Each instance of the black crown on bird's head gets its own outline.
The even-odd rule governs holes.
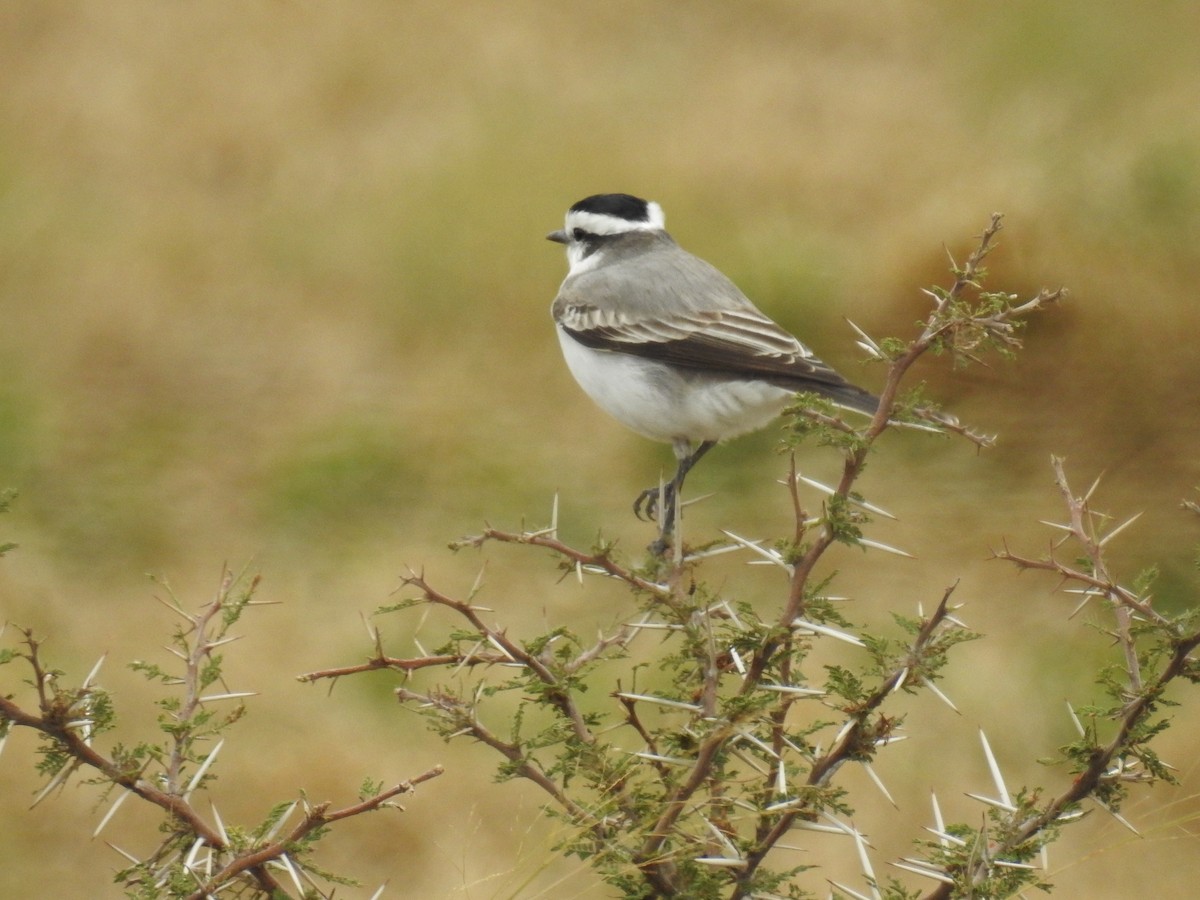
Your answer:
[[[640,198],[626,193],[612,193],[610,194],[595,194],[578,201],[570,208],[570,212],[584,212],[615,217],[634,222],[651,222],[651,206],[658,206]]]
[[[553,232],[547,237],[555,242],[566,243],[572,239],[592,239],[641,231],[663,230],[666,219],[659,204],[625,193],[594,194],[573,204],[566,214],[566,226],[563,230]]]

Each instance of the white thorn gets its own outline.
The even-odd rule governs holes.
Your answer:
[[[757,541],[752,541],[727,530],[722,529],[723,533],[738,544],[756,553],[771,563],[778,566],[791,573],[793,567],[785,562],[780,554],[776,551],[761,547]]]
[[[855,543],[861,546],[886,552],[906,558],[915,559],[915,556],[903,550],[884,543],[865,538],[859,537]]]
[[[737,652],[736,648],[730,646],[728,650],[735,669],[736,669],[738,673],[744,676],[746,673],[746,668],[740,654]]]
[[[762,689],[808,697],[816,697],[825,696],[826,691],[818,689],[806,688],[790,685],[768,684],[764,684],[760,686]]]
[[[994,865],[1000,867],[1033,871],[1039,868],[1032,864],[1009,861],[998,859],[993,860]]]
[[[257,696],[259,692],[253,691],[244,691],[242,692],[231,692],[227,693],[202,696],[196,699],[201,703]]]
[[[710,831],[724,847],[729,857],[736,859],[740,859],[740,855],[737,848],[722,831],[718,828],[706,817],[701,816],[702,819]]]
[[[881,900],[881,896],[878,890],[875,886],[876,877],[870,862],[867,852],[866,844],[861,833],[855,828],[853,834],[863,874],[869,880],[871,888],[872,896],[875,900]]]
[[[735,543],[716,546],[687,554],[685,559],[689,561],[697,560],[738,551],[745,549],[744,545]]]
[[[264,842],[271,842],[280,830],[285,822],[291,815],[298,805],[298,801],[293,801],[288,807],[279,814],[268,833],[264,837]]]
[[[862,499],[846,495],[847,501],[863,509],[889,519],[896,521],[898,517],[883,509]],[[836,489],[806,476],[796,473],[796,479],[829,496],[836,494]]]
[[[760,762],[737,747],[730,747],[730,753],[740,760],[747,766],[755,771],[761,776],[767,776],[770,770]]]
[[[1068,711],[1072,721],[1081,737],[1085,737],[1086,733],[1085,729],[1069,700],[1066,703]]]
[[[1009,803],[999,800],[983,796],[978,794],[967,792],[966,796],[988,805],[1010,812],[1016,812],[1016,807]]]
[[[632,755],[639,758],[654,762],[661,762],[666,764],[684,766],[689,766],[693,764],[694,760],[665,756],[642,751],[644,752],[634,752]]]
[[[1012,801],[1005,784],[997,762],[984,732],[980,729],[980,738],[999,799],[1008,807],[1012,807]]]
[[[1140,837],[1141,833],[1126,819],[1119,813],[1115,811],[1099,800],[1092,796],[1093,801],[1120,823],[1134,834]]]
[[[854,322],[848,318],[844,319],[856,333],[859,337],[862,345],[877,357],[882,358],[883,356],[881,348],[875,340]]]
[[[936,832],[941,835],[946,833],[944,821],[938,800],[935,793],[931,789],[931,802]],[[941,843],[946,847],[946,842],[944,838]]]
[[[85,679],[82,684],[82,689],[88,689],[91,685],[94,678],[95,678],[106,659],[108,653],[105,653],[99,658]]]
[[[943,847],[948,847],[952,844],[958,847],[965,847],[967,842],[947,832],[934,829],[924,825],[922,829],[936,836],[939,840]]]
[[[191,870],[193,866],[196,857],[200,850],[204,845],[204,837],[198,837],[194,842],[184,858],[182,863],[185,869]]]
[[[871,357],[880,360],[884,358],[881,355],[865,341],[857,340],[854,342]]]
[[[135,865],[141,865],[142,861],[135,856],[131,854],[119,847],[111,843],[106,841],[106,845],[116,852],[124,857]]]
[[[857,720],[851,718],[846,720],[840,728],[831,743],[831,747],[836,747],[848,733],[855,724]]]
[[[864,769],[872,781],[893,807],[899,810],[898,805],[870,763],[864,762],[863,765]]]
[[[948,697],[932,680],[925,676],[922,676],[922,682],[924,686],[957,714],[961,715],[960,711]]]
[[[954,885],[954,880],[939,870],[929,867],[918,860],[906,860],[898,862],[891,862],[890,865],[912,873],[921,876],[944,883]]]
[[[281,864],[287,871],[291,879],[299,894],[303,895],[305,891],[295,868],[288,854],[284,853],[277,858]]]
[[[210,800],[210,805],[216,826],[217,831],[224,843],[228,844],[229,840],[223,821],[215,805]]]
[[[378,630],[372,627],[368,620],[366,615],[360,611],[360,619],[368,634],[368,640],[375,644],[378,638]]]
[[[1104,596],[1103,592],[1096,592],[1090,591],[1080,591],[1083,595],[1082,599],[1071,612],[1068,616],[1068,619],[1073,619],[1088,603],[1092,598],[1099,596]]]
[[[838,882],[830,880],[830,885],[847,894],[856,900],[870,900],[872,899]]]
[[[715,496],[715,492],[711,492],[706,494],[700,495],[687,500],[680,501],[679,508],[682,509],[694,504],[696,504]]]
[[[965,630],[969,630],[969,626],[961,619],[956,616],[950,614],[944,615],[944,621],[948,622],[956,626]],[[964,604],[961,604],[954,609],[960,609]]]
[[[736,734],[740,738],[754,745],[773,759],[780,760],[780,756],[768,745],[748,731],[740,731]]]
[[[816,832],[843,835],[849,836],[850,832],[839,823],[835,825],[823,825],[805,820],[798,819],[790,826],[795,829],[815,831]],[[764,810],[769,812],[803,804],[809,801],[803,798],[797,798],[767,806]]]
[[[862,647],[866,646],[860,639],[841,631],[822,625],[816,624],[802,618],[796,618],[791,624],[792,628],[805,630],[837,639]]]
[[[615,696],[625,699],[637,701],[642,701],[672,708],[675,708],[698,712],[702,711],[702,707],[696,704],[692,704],[674,700],[647,695],[622,692],[616,692]]]
[[[223,737],[201,764],[193,776],[183,794],[182,799],[186,802],[192,792],[200,782],[202,778],[209,768],[222,748],[224,743]]]
[[[486,565],[481,565],[473,582],[467,593],[467,597],[468,601],[474,598],[480,590],[482,588]]]
[[[743,868],[746,864],[744,860],[738,859],[732,859],[721,857],[695,857],[692,861],[701,864],[729,868]]]
[[[455,668],[451,673],[452,677],[457,676],[460,672],[482,647],[483,640],[476,642],[469,652],[463,654],[462,658]]]
[[[112,804],[101,820],[92,834],[93,839],[97,837],[112,818],[116,812],[132,792],[126,788],[122,792]]]
[[[853,824],[842,822],[828,812],[821,811],[820,815],[839,829],[843,833],[849,836],[855,837],[857,839],[865,840],[865,836],[860,833]]]
[[[38,794],[29,808],[32,809],[38,805],[51,791],[62,783],[74,768],[73,764],[73,760],[68,760],[51,778],[45,786]]]
[[[1074,533],[1073,529],[1070,525],[1057,523],[1046,520],[1038,520],[1040,524],[1069,533]]]
[[[1098,546],[1103,547],[1112,539],[1130,525],[1137,521],[1143,514],[1143,512],[1138,512],[1125,521],[1108,532],[1103,538],[1098,541]]]

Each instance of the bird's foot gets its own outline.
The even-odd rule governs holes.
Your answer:
[[[676,488],[672,482],[646,489],[639,494],[634,503],[633,510],[638,518],[647,521],[659,521],[659,536],[646,548],[654,557],[665,557],[672,544],[672,537],[674,529]],[[662,515],[660,520],[659,515],[661,510]]]
[[[656,521],[661,499],[664,508],[670,508],[674,501],[674,492],[671,484],[666,484],[645,489],[636,498],[633,505],[633,510],[638,519],[648,521]]]

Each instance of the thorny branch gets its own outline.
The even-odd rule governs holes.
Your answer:
[[[978,886],[993,874],[996,861],[1005,859],[1019,847],[1047,835],[1049,830],[1075,812],[1084,800],[1091,799],[1115,813],[1099,796],[1108,786],[1151,781],[1160,775],[1140,770],[1137,763],[1150,732],[1146,731],[1168,685],[1180,678],[1200,682],[1200,662],[1190,655],[1200,646],[1200,631],[1192,631],[1153,608],[1153,597],[1140,595],[1117,581],[1110,571],[1104,552],[1110,541],[1139,516],[1135,516],[1101,534],[1108,517],[1094,512],[1089,503],[1100,479],[1082,496],[1076,496],[1067,480],[1064,461],[1056,456],[1051,463],[1068,515],[1066,524],[1045,523],[1063,532],[1044,559],[1017,555],[1006,547],[993,555],[1022,569],[1047,571],[1059,575],[1065,583],[1081,585],[1085,599],[1106,598],[1117,623],[1115,638],[1126,661],[1127,686],[1119,692],[1122,704],[1110,714],[1116,725],[1113,735],[1103,744],[1081,729],[1081,736],[1088,742],[1082,766],[1067,789],[1029,816],[1012,820],[1007,834],[956,878],[953,884],[943,884],[925,896],[927,900],[946,900],[959,895],[963,885]],[[1149,627],[1167,653],[1165,664],[1146,681],[1143,661],[1152,658],[1140,652],[1133,626]],[[1069,541],[1082,553],[1081,562],[1073,565],[1061,561],[1056,554]]]
[[[94,747],[95,734],[110,725],[96,714],[107,694],[91,683],[98,666],[79,689],[60,687],[58,674],[47,670],[42,661],[40,644],[29,630],[21,629],[23,651],[14,655],[30,666],[38,711],[28,711],[10,696],[0,694],[0,734],[14,726],[35,730],[48,741],[47,759],[64,759],[38,800],[84,766],[99,772],[101,781],[120,788],[164,810],[170,817],[168,836],[156,850],[127,871],[126,884],[138,884],[145,876],[137,870],[154,871],[156,880],[165,881],[168,868],[175,862],[184,866],[199,886],[191,898],[212,897],[237,879],[248,878],[258,890],[272,897],[290,897],[269,867],[285,859],[291,871],[303,870],[303,864],[290,858],[303,843],[334,822],[389,806],[394,798],[443,773],[441,765],[341,809],[330,810],[330,802],[308,807],[302,820],[283,838],[263,841],[248,847],[231,842],[223,826],[213,827],[197,812],[190,795],[202,784],[221,744],[217,744],[201,761],[195,747],[216,733],[204,705],[247,695],[234,693],[205,694],[206,687],[220,681],[219,663],[212,651],[234,639],[225,635],[259,585],[257,577],[239,594],[234,593],[238,579],[227,570],[213,599],[194,614],[186,612],[174,599],[159,600],[186,623],[176,634],[172,652],[184,662],[183,676],[176,678],[142,662],[134,665],[156,680],[181,687],[182,699],[165,705],[164,730],[171,740],[166,753],[150,746],[143,759],[106,755]],[[180,858],[179,846],[192,847],[192,858],[202,846],[209,856],[203,867]],[[100,831],[124,796],[124,792],[96,831]],[[156,761],[162,765],[159,775],[147,774]],[[226,726],[240,716],[240,709],[223,720]],[[200,872],[210,872],[215,859],[219,871],[201,878]]]
[[[315,832],[337,821],[388,807],[394,798],[412,792],[417,785],[443,774],[443,767],[438,765],[413,778],[395,785],[360,802],[341,809],[330,810],[331,803],[327,802],[307,808],[305,815],[284,837],[236,856],[210,878],[204,881],[187,900],[201,900],[214,895],[217,889],[231,882],[244,872],[258,873],[269,863],[286,857]],[[214,849],[226,849],[213,844]]]
[[[474,696],[400,688],[398,697],[436,711],[444,720],[443,735],[468,734],[501,754],[509,762],[508,771],[537,783],[581,826],[599,840],[628,832],[628,854],[651,898],[687,895],[690,876],[683,871],[705,839],[688,832],[686,824],[697,816],[723,836],[720,859],[708,859],[731,873],[732,899],[754,894],[759,865],[790,829],[826,810],[832,776],[848,760],[868,761],[891,736],[897,723],[880,712],[893,692],[928,686],[962,626],[951,614],[949,587],[932,615],[921,618],[905,651],[886,661],[879,657],[876,681],[837,706],[845,717],[836,737],[824,753],[797,742],[788,714],[801,699],[822,695],[792,683],[813,634],[837,632],[805,618],[813,602],[813,572],[835,542],[856,543],[857,524],[843,512],[856,502],[853,490],[875,441],[900,416],[984,445],[990,443],[944,414],[928,409],[897,410],[900,382],[917,359],[934,348],[970,360],[981,347],[1007,349],[1020,345],[1016,332],[1021,320],[1057,300],[1063,291],[1044,291],[1022,304],[1007,296],[981,294],[982,265],[1001,227],[995,215],[948,289],[931,291],[934,304],[917,337],[901,349],[881,347],[860,330],[866,350],[889,365],[878,414],[861,430],[821,408],[796,410],[797,417],[842,439],[843,469],[817,517],[810,517],[801,498],[794,463],[787,484],[796,518],[791,553],[737,541],[787,571],[788,595],[770,621],[747,628],[727,601],[700,600],[690,574],[705,553],[685,555],[680,544],[674,561],[652,561],[649,575],[619,563],[610,547],[585,552],[565,544],[557,537],[557,504],[550,528],[512,533],[491,528],[451,545],[457,548],[495,542],[526,545],[552,550],[568,573],[600,575],[626,583],[643,601],[646,619],[626,625],[575,655],[534,653],[482,618],[480,608],[445,595],[414,573],[404,580],[428,603],[447,608],[467,622],[478,643],[459,637],[459,647],[407,659],[386,655],[377,640],[375,656],[363,665],[310,673],[305,679],[328,678],[376,668],[394,668],[407,675],[427,667],[505,666],[527,674],[508,683],[540,697],[557,711],[587,755],[564,769],[538,762],[533,748],[519,738],[503,739],[480,723],[476,710],[483,683]],[[610,750],[580,711],[570,679],[612,648],[623,649],[645,628],[659,628],[683,641],[679,665],[689,668],[691,681],[680,683],[681,700],[616,691],[625,726],[642,740],[659,800],[652,809],[638,808],[647,788],[630,789],[628,774],[604,781],[607,800],[625,818],[616,820],[590,812],[556,772],[594,765]],[[756,806],[750,839],[729,840],[740,832],[726,820],[729,755],[741,742],[767,762],[758,797],[785,796],[782,802]],[[640,711],[650,703],[689,714],[685,752],[678,750],[679,737],[646,723]],[[806,778],[794,795],[786,783],[785,754],[807,757]],[[968,290],[981,292],[975,307],[965,299]]]

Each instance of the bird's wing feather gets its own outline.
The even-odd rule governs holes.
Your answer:
[[[841,389],[849,383],[800,342],[754,306],[718,269],[675,247],[673,252],[653,254],[654,270],[640,270],[645,256],[624,265],[619,273],[601,269],[565,281],[552,308],[558,326],[588,348],[635,355],[732,378],[763,378],[792,390]],[[622,294],[636,284],[638,293],[635,303]]]

